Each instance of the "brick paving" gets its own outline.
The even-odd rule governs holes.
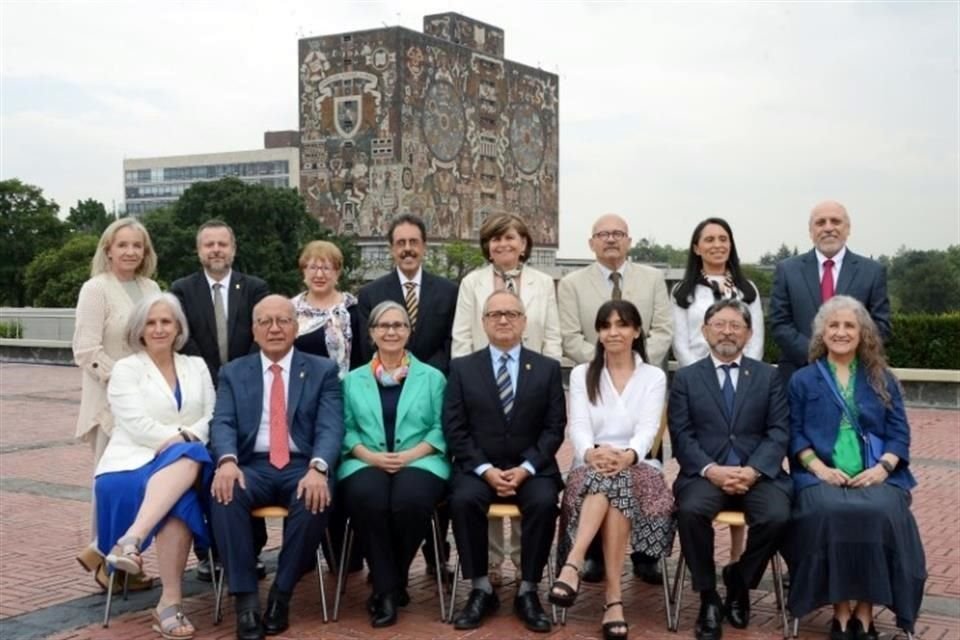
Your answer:
[[[150,628],[150,607],[154,605],[160,590],[132,595],[127,603],[117,598],[110,628],[100,627],[104,598],[92,579],[73,559],[86,540],[90,519],[89,489],[92,470],[88,446],[72,440],[79,396],[79,373],[75,368],[1,363],[0,368],[0,638],[115,639],[158,638]],[[930,572],[916,637],[933,640],[960,640],[960,411],[909,410],[913,432],[913,467],[921,486],[914,492],[913,510],[919,522]],[[399,625],[383,630],[370,629],[363,606],[368,588],[361,576],[350,577],[339,622],[322,624],[316,575],[306,577],[295,592],[291,630],[278,638],[383,639],[454,638],[536,638],[544,635],[526,632],[511,614],[513,583],[501,589],[501,610],[479,630],[459,633],[440,621],[434,582],[423,575],[423,562],[418,558],[411,572],[411,605],[402,611]],[[661,639],[691,637],[698,599],[686,585],[679,635],[665,631],[662,591],[625,576],[624,595],[632,638]],[[223,624],[212,626],[213,595],[210,586],[187,579],[185,608],[198,629],[197,638],[233,638],[233,605],[227,597]],[[550,638],[598,638],[603,593],[600,587],[587,584],[576,606],[569,611],[568,624],[545,635]],[[779,638],[779,627],[769,577],[754,594],[754,613],[749,630],[724,629],[725,639]],[[831,613],[825,608],[801,621],[801,637],[824,638]],[[280,523],[272,522],[266,556],[269,566],[275,562]],[[896,637],[891,613],[884,611],[878,615],[878,626],[884,638]],[[728,536],[718,535],[718,565],[726,558]],[[326,574],[328,603],[332,612],[334,575]],[[152,549],[145,554],[147,573],[157,575]],[[560,461],[569,465],[570,451],[565,445]],[[667,475],[676,475],[676,463],[667,463]],[[458,597],[461,604],[468,590],[464,585]],[[264,599],[270,580],[261,583]]]

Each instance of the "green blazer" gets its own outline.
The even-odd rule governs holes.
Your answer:
[[[441,417],[446,380],[440,371],[418,360],[408,350],[410,369],[402,390],[398,404],[395,431],[396,442],[393,451],[407,450],[422,442],[430,443],[436,451],[413,462],[410,466],[428,471],[445,480],[449,478],[451,468],[446,456],[447,446],[442,432]],[[351,449],[361,443],[373,452],[386,452],[382,407],[378,387],[371,368],[368,363],[348,373],[343,382],[343,393],[345,432],[337,475],[338,481],[369,465],[354,456]]]

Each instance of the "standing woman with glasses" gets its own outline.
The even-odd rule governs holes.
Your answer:
[[[692,233],[684,277],[672,290],[673,323],[674,327],[672,350],[679,367],[684,367],[704,358],[711,352],[704,337],[702,326],[705,312],[714,302],[724,299],[740,299],[748,306],[753,322],[753,333],[744,349],[744,355],[757,360],[763,360],[764,327],[762,306],[758,288],[742,273],[732,230],[729,224],[721,218],[711,217],[700,222]],[[730,559],[732,564],[738,560],[744,548],[744,527],[731,527],[731,542]]]
[[[298,330],[295,347],[305,353],[330,358],[338,364],[341,381],[348,372],[361,364],[359,341],[359,311],[356,297],[348,292],[341,292],[336,288],[343,262],[342,252],[331,242],[319,240],[308,243],[300,255],[299,264],[307,290],[299,294],[292,299],[297,314]]]
[[[526,310],[526,326],[521,344],[526,348],[559,360],[562,356],[562,346],[554,282],[550,276],[525,264],[532,254],[533,241],[526,224],[516,215],[502,214],[488,218],[480,228],[481,251],[489,264],[470,273],[461,282],[455,312],[451,350],[451,358],[466,356],[487,346],[488,340],[483,327],[482,309],[488,297],[496,290],[509,290],[521,298]],[[489,534],[490,546],[489,576],[492,584],[497,587],[502,581],[501,565],[505,556],[501,521],[491,521]],[[511,519],[511,556],[515,567],[520,568],[519,539],[519,519]]]
[[[370,567],[373,591],[367,604],[373,628],[389,626],[397,621],[397,608],[410,603],[407,588],[409,566],[429,529],[431,514],[445,493],[450,470],[441,423],[445,378],[441,372],[420,361],[406,349],[410,334],[410,321],[405,306],[393,301],[384,301],[372,309],[369,321],[369,333],[376,350],[370,363],[351,372],[343,381],[345,433],[337,476],[345,504]]]

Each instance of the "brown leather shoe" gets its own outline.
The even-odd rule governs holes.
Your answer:
[[[152,589],[154,580],[142,573],[136,576],[130,576],[128,582],[127,587],[128,591],[143,591]],[[106,571],[106,564],[101,564],[94,576],[97,583],[105,592],[108,589],[110,578]],[[114,586],[114,593],[123,589],[123,583],[125,574],[121,571],[117,571]]]

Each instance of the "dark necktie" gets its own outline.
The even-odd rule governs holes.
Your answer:
[[[416,282],[409,281],[404,284],[406,289],[405,302],[409,318],[411,331],[415,328],[418,314],[418,301],[416,293]]]
[[[738,363],[725,364],[720,366],[724,373],[724,381],[721,390],[726,410],[728,420],[732,420],[735,398],[735,391],[731,374],[731,370],[738,367]],[[740,464],[740,459],[732,444],[724,461],[726,465],[737,466]]]
[[[835,295],[835,291],[833,273],[834,261],[831,259],[827,259],[823,264],[823,276],[820,284],[821,296],[821,303],[825,303]]]
[[[613,272],[609,277],[612,283],[613,283],[611,299],[614,300],[621,300],[622,298],[621,282],[622,276],[619,272]]]
[[[511,377],[507,367],[510,357],[507,353],[500,356],[500,365],[498,369],[496,379],[500,401],[505,415],[509,416],[513,406],[514,396]]]

